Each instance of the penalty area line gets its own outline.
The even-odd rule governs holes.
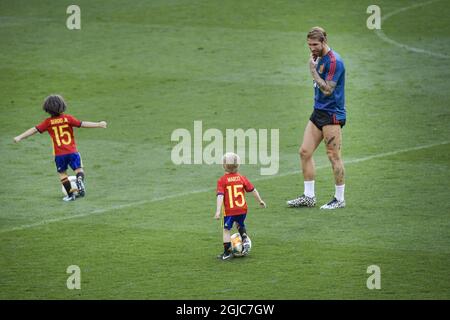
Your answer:
[[[421,48],[412,47],[398,42],[390,38],[380,29],[375,31],[376,35],[382,40],[388,43],[408,51],[421,54],[424,54],[436,57],[448,59],[450,58],[448,55],[436,52],[429,51]],[[441,0],[431,0],[433,1],[424,2],[405,7],[399,9],[382,16],[381,21],[383,24],[387,20],[393,16],[406,11],[417,8],[429,5],[436,2]]]

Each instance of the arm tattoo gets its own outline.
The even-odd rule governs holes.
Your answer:
[[[326,81],[321,78],[314,66],[310,66],[310,71],[313,78],[316,83],[321,91],[327,96],[328,96],[332,94],[336,86],[336,82],[332,81]]]

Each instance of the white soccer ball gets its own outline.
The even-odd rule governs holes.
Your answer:
[[[243,256],[242,252],[243,248],[243,244],[242,239],[239,233],[236,233],[231,236],[231,242],[232,252],[234,256],[239,257]],[[252,245],[250,237],[247,236],[247,239],[250,246],[247,254],[250,252]]]
[[[73,194],[78,195],[78,189],[76,183],[76,176],[69,176],[68,178],[71,184],[71,189],[73,193]],[[62,191],[65,196],[67,196],[67,193],[65,188],[62,184]]]

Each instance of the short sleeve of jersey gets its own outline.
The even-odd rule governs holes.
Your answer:
[[[224,182],[223,178],[220,178],[217,182],[217,187],[216,194],[219,195],[223,195],[224,193]]]
[[[47,131],[49,124],[49,123],[48,119],[45,119],[45,120],[41,122],[41,123],[34,127],[38,130],[38,132],[42,134],[43,132]]]
[[[255,189],[252,183],[245,177],[243,177],[244,183],[244,187],[246,192],[251,192]]]
[[[333,57],[327,62],[328,66],[327,70],[326,81],[330,81],[337,82],[338,80],[341,76],[344,71],[344,66],[343,62],[338,60],[337,61],[335,57]]]
[[[70,126],[75,127],[81,127],[81,124],[82,122],[76,118],[70,115],[66,115],[67,120],[68,118],[69,124]]]

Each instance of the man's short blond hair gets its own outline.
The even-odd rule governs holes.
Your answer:
[[[229,153],[224,154],[223,159],[223,167],[226,172],[233,173],[237,172],[241,162],[240,157],[236,154],[231,152],[227,152]]]
[[[311,39],[318,40],[322,42],[327,42],[327,34],[325,30],[321,27],[318,26],[314,27],[309,31],[307,35],[307,39]]]

